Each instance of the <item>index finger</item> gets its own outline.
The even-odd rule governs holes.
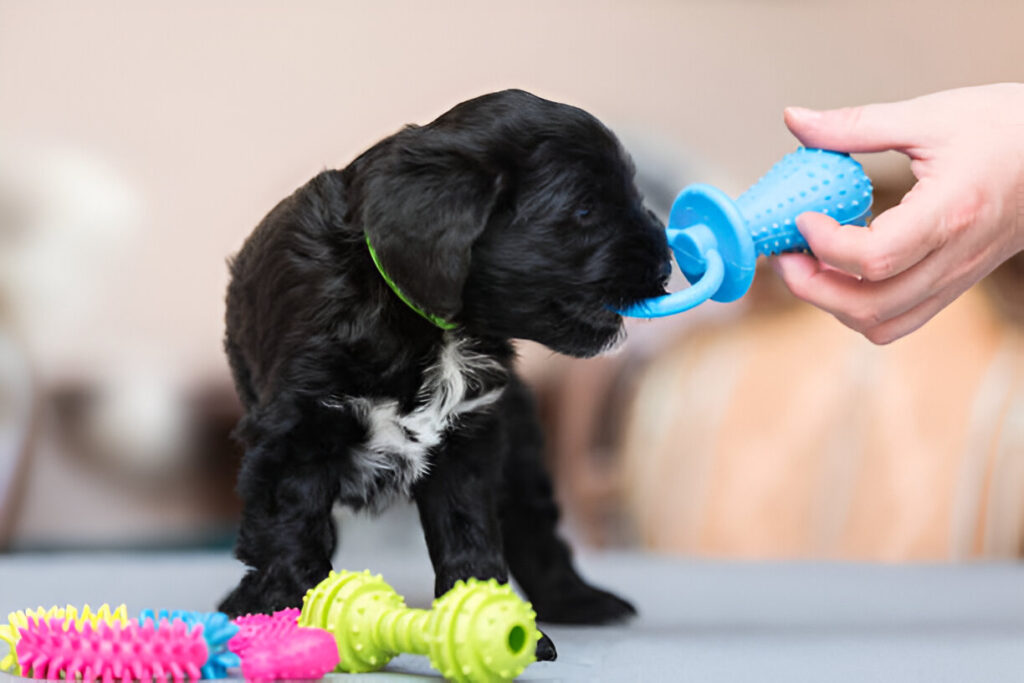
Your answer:
[[[850,153],[895,150],[905,150],[918,146],[925,134],[924,122],[928,121],[927,116],[923,116],[917,99],[898,102],[873,104],[820,111],[811,110],[799,107],[787,107],[784,112],[784,120],[787,126],[803,145]]]

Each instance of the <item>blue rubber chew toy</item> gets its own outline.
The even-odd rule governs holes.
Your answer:
[[[734,201],[715,187],[704,184],[690,185],[681,192],[672,206],[666,231],[667,240],[683,273],[692,286],[681,291],[639,302],[619,312],[623,315],[644,318],[663,317],[688,310],[709,299],[724,302],[736,300],[747,292],[753,280],[757,256],[794,251],[809,251],[808,245],[795,226],[795,218],[802,213],[812,211],[829,215],[841,224],[865,226],[872,202],[872,185],[860,164],[845,154],[817,149],[800,148],[779,161],[753,186]]]
[[[239,628],[226,614],[219,612],[175,611],[146,609],[141,612],[137,622],[143,627],[149,620],[155,625],[165,622],[183,621],[190,631],[197,625],[203,625],[202,634],[208,650],[207,660],[201,667],[202,679],[219,679],[227,677],[227,669],[241,667],[240,656],[228,650],[228,642],[238,633]]]

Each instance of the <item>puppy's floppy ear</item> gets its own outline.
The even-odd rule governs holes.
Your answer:
[[[459,130],[410,127],[394,136],[375,158],[360,170],[362,188],[360,213],[363,227],[384,271],[412,302],[429,313],[450,320],[462,309],[462,288],[469,273],[472,245],[485,229],[501,190],[502,176],[486,159],[485,151],[479,145],[470,143]]]

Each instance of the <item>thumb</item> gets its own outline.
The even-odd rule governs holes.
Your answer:
[[[785,123],[792,133],[807,147],[820,148],[843,152],[874,152],[892,150],[905,150],[919,145],[922,141],[922,130],[928,123],[927,111],[922,115],[918,110],[922,107],[915,99],[901,102],[868,105],[821,111],[797,107],[787,107],[784,112]]]

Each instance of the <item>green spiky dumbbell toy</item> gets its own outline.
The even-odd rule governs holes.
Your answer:
[[[355,673],[380,669],[399,653],[427,654],[431,663],[445,678],[460,682],[495,682],[512,680],[535,660],[535,646],[541,635],[535,625],[535,612],[506,585],[500,585],[493,579],[485,582],[472,579],[457,582],[451,590],[434,601],[432,610],[407,608],[403,599],[379,575],[373,576],[368,572],[333,572],[304,596],[299,625],[323,628],[335,635],[340,656],[339,671]]]

